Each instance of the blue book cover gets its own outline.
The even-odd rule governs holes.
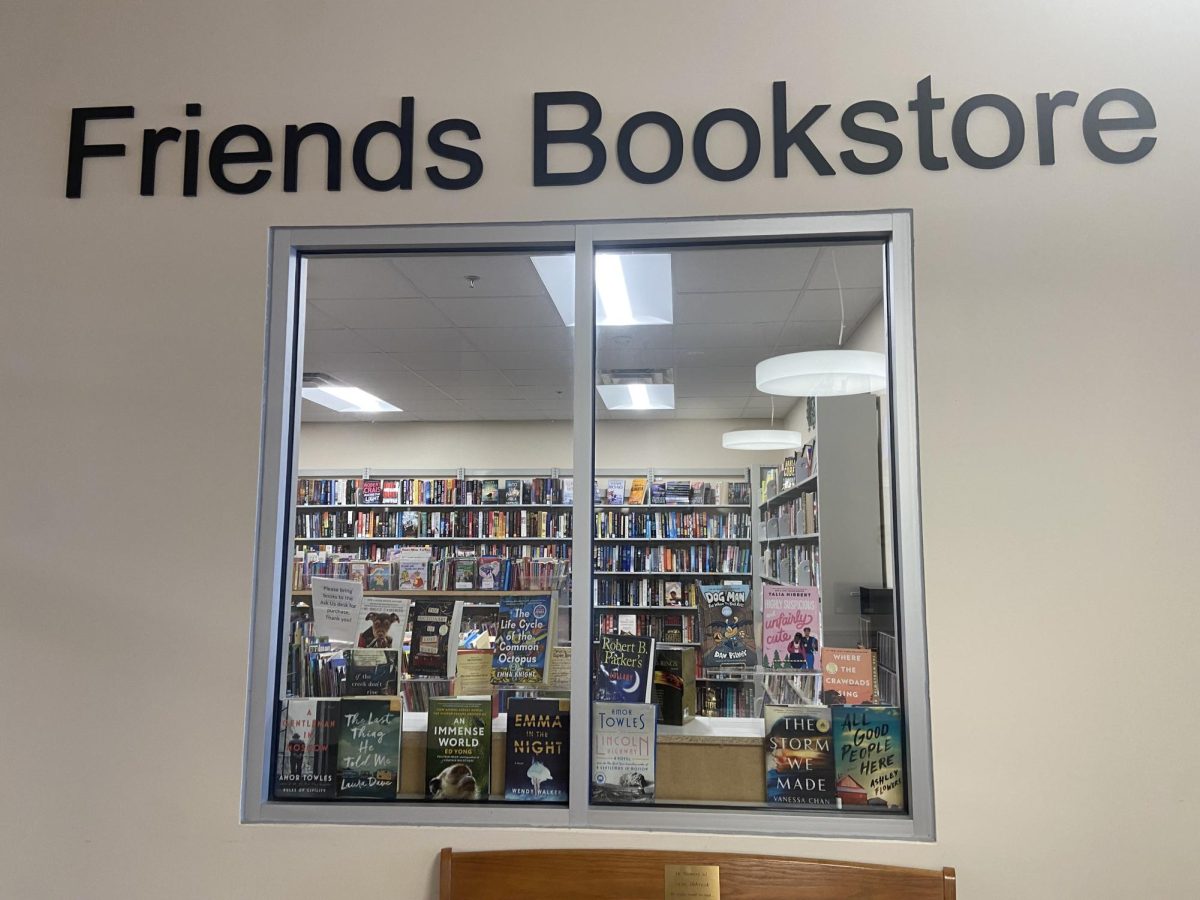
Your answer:
[[[768,706],[764,708],[765,729],[766,799],[769,804],[837,807],[835,784],[834,741],[830,708],[821,706]]]
[[[534,698],[513,698],[508,702],[505,762],[505,800],[526,802],[566,803],[568,798],[569,753],[569,714],[566,700]]]
[[[599,639],[594,670],[593,700],[621,703],[649,703],[653,685],[654,639],[646,636],[619,634],[602,634]]]
[[[552,629],[553,605],[549,594],[524,597],[509,596],[500,598],[496,638],[493,645],[492,684],[503,685],[538,684],[544,681],[548,653],[549,635]]]

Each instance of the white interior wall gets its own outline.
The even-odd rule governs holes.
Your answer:
[[[573,426],[571,422],[483,421],[473,422],[307,423],[302,427],[299,454],[300,469],[347,469],[355,472],[363,467],[415,469],[428,468],[572,468]],[[723,420],[715,419],[669,420],[647,416],[643,419],[598,420],[595,431],[597,468],[644,470],[652,467],[668,475],[671,468],[742,468],[772,461],[777,454],[726,450],[720,445],[723,431],[762,427],[765,423],[745,419]]]
[[[321,884],[345,894],[433,898],[438,848],[609,847],[703,848],[957,868],[964,898],[1192,898],[1200,892],[1193,854],[1200,789],[1177,763],[1200,739],[1188,697],[1200,622],[1192,569],[1200,512],[1194,457],[1200,434],[1195,396],[1199,261],[1195,246],[1197,9],[1191,2],[1052,4],[1022,0],[829,3],[765,0],[754,7],[707,0],[572,5],[535,0],[504,3],[317,2],[10,0],[0,6],[0,291],[6,318],[0,333],[0,468],[6,512],[0,524],[0,623],[10,684],[0,696],[0,867],[5,895],[24,898],[299,897]],[[260,428],[265,267],[269,226],[730,215],[912,208],[923,511],[937,834],[933,843],[544,830],[244,826],[238,823]],[[164,147],[159,197],[137,197],[140,129],[190,125],[182,105],[202,101],[205,146],[227,124],[254,122],[279,141],[285,124],[330,120],[346,135],[395,112],[400,95],[415,95],[420,128],[451,115],[477,120],[487,169],[475,189],[440,192],[423,179],[424,145],[414,191],[376,194],[355,184],[346,151],[342,192],[324,192],[318,163],[305,162],[299,192],[223,195],[202,175],[199,197],[178,196],[180,147]],[[707,111],[731,105],[749,109],[764,127],[763,156],[752,175],[731,184],[703,179],[689,157],[668,183],[638,186],[621,176],[610,148],[623,120],[640,110],[666,109],[690,130]],[[840,111],[859,98],[883,98],[898,108],[905,156],[887,175],[817,177],[793,150],[789,179],[771,177],[771,83],[786,79],[795,118],[817,102],[835,105],[809,132],[830,157],[849,145],[837,134]],[[530,187],[531,93],[579,88],[601,98],[610,166],[598,182],[577,188]],[[1090,155],[1078,129],[1085,102],[1108,87],[1135,87],[1155,104],[1158,144],[1139,164],[1111,166]],[[949,147],[952,110],[988,91],[1014,98],[1028,127],[1021,157],[993,172],[967,168]],[[82,200],[63,199],[71,107],[133,103],[138,119],[96,128],[94,140],[125,138],[133,156],[89,161]],[[948,171],[922,169],[908,101],[926,74],[948,107],[934,116],[939,154],[950,156]],[[1033,127],[1037,92],[1079,91],[1079,106],[1057,111],[1056,165],[1039,166]],[[714,154],[728,165],[741,151],[734,129],[713,130]],[[992,116],[971,121],[981,148],[1004,143]],[[1137,136],[1108,133],[1115,147]]]

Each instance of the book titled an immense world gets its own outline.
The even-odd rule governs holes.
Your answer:
[[[487,800],[490,784],[491,734],[491,699],[434,697],[429,699],[426,766],[426,798],[434,800],[461,801],[480,801]]]

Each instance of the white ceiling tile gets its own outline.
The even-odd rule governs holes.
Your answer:
[[[753,387],[755,378],[755,370],[753,366],[680,366],[675,369],[675,380],[677,384],[703,384],[721,382],[746,384],[748,390]]]
[[[343,328],[344,324],[323,312],[313,303],[305,303],[305,331],[327,330]]]
[[[504,374],[512,384],[519,386],[532,386],[569,387],[573,384],[572,371],[569,367],[560,369],[523,369],[505,370]]]
[[[774,345],[779,329],[778,324],[684,324],[672,326],[672,346],[678,350],[743,347],[769,349]]]
[[[690,250],[673,253],[673,283],[677,292],[799,291],[805,284],[817,252],[815,248],[795,246],[747,247]]]
[[[573,350],[541,350],[534,352],[511,350],[502,350],[487,348],[486,358],[497,367],[506,371],[513,369],[570,369],[573,364]]]
[[[674,350],[659,348],[642,348],[615,347],[606,349],[598,349],[596,355],[596,367],[600,369],[658,368],[668,368],[674,365],[677,355]]]
[[[808,288],[813,289],[837,289],[838,283],[834,268],[834,259],[836,254],[837,272],[843,288],[883,288],[883,250],[881,244],[847,245],[822,248],[821,257],[814,270]]]
[[[759,347],[722,347],[690,348],[677,350],[675,354],[675,364],[680,367],[696,367],[753,366],[762,360],[774,355],[774,340],[770,343]]]
[[[569,409],[572,401],[572,386],[570,381],[556,385],[522,385],[514,388],[514,394],[520,398],[556,406],[562,405]]]
[[[343,326],[357,329],[450,327],[454,324],[428,300],[414,299],[357,298],[348,299],[311,301],[308,307],[318,309],[323,313],[333,318]]]
[[[881,300],[882,294],[880,288],[865,288],[867,289],[821,290],[808,290],[804,291],[790,318],[791,322],[819,321],[824,320],[839,320],[841,316],[841,302],[844,301],[847,323],[860,321]]]
[[[428,298],[459,298],[477,295],[483,297],[510,297],[546,295],[544,285],[528,255],[501,254],[497,255],[471,254],[449,254],[436,256],[399,256],[395,258],[396,267]],[[480,277],[472,289],[465,278],[470,274]]]
[[[489,353],[518,351],[527,352],[532,356],[547,350],[571,351],[572,347],[572,335],[569,329],[561,325],[557,327],[537,327],[461,328],[458,333],[476,349]]]
[[[424,400],[434,402],[446,399],[449,393],[412,373],[366,372],[344,372],[336,375],[344,381],[368,391],[406,410],[417,400]]]
[[[380,352],[358,353],[345,353],[311,352],[306,350],[303,360],[303,372],[322,372],[333,375],[345,370],[370,371],[395,371],[407,369],[400,358],[394,355]]]
[[[377,348],[367,341],[362,333],[351,329],[339,328],[306,332],[305,339],[305,350],[307,354],[334,353],[365,353],[374,352]]]
[[[501,374],[500,370],[494,369],[472,370],[429,371],[421,373],[422,377],[436,386],[448,389],[453,393],[454,388],[465,385],[497,385],[510,386],[508,380]]]
[[[789,323],[781,328],[777,353],[792,352],[817,349],[836,349],[840,326],[840,321],[815,321],[811,322]],[[851,332],[851,323],[847,322],[845,333],[847,337]]]
[[[674,320],[676,324],[707,323],[735,323],[784,322],[795,305],[799,291],[764,291],[760,292],[724,293],[676,293],[674,308]]]
[[[402,276],[387,257],[350,257],[309,257],[307,267],[306,298],[310,300],[353,298],[420,298],[421,292]]]
[[[562,326],[562,321],[548,297],[479,297],[440,299],[433,301],[437,307],[454,325],[465,327],[541,326]]]
[[[466,402],[470,402],[498,400],[523,400],[517,393],[517,389],[506,383],[488,383],[478,384],[466,383],[445,388],[455,399]]]
[[[675,418],[680,419],[689,419],[693,420],[702,419],[735,419],[740,417],[741,413],[737,410],[722,409],[714,410],[694,409],[680,408],[675,411]],[[719,445],[719,439],[717,441]]]
[[[732,415],[740,413],[745,405],[745,398],[740,396],[730,397],[705,396],[676,396],[676,408],[680,410],[688,409],[712,413],[719,412]]]
[[[494,364],[486,355],[478,351],[432,350],[409,350],[393,355],[413,370],[420,371],[488,370],[496,368]]]
[[[755,389],[753,383],[737,382],[712,382],[700,384],[686,383],[676,383],[676,397],[739,398],[744,401]]]
[[[378,350],[390,353],[402,353],[408,351],[469,351],[475,349],[459,330],[452,328],[402,328],[400,329],[376,329],[364,333]]]
[[[635,326],[613,327],[599,327],[596,332],[596,351],[669,348],[673,346],[673,326],[664,324],[644,324]]]

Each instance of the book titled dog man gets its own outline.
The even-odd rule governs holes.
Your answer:
[[[488,799],[490,783],[491,734],[491,697],[471,698],[434,697],[429,699],[426,766],[426,798],[433,800],[460,801],[483,801]]]

